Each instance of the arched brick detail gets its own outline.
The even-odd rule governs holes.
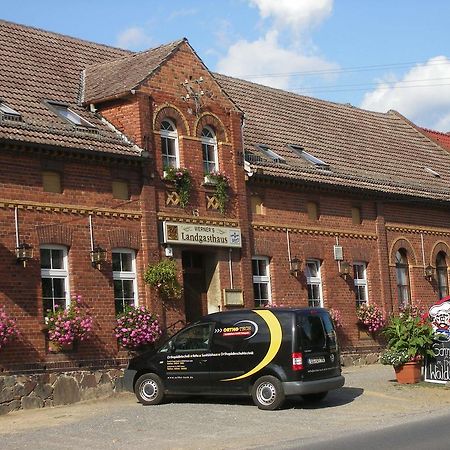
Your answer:
[[[175,105],[165,104],[156,110],[154,114],[153,125],[153,130],[158,132],[161,128],[161,122],[165,119],[169,119],[173,121],[177,129],[179,135],[190,135],[190,128],[188,123],[182,112]]]
[[[316,242],[306,242],[302,244],[300,248],[303,252],[304,257],[305,261],[308,259],[318,259],[322,261],[325,259],[325,249],[323,243]],[[291,253],[294,257],[295,246],[291,244]]]
[[[110,248],[128,248],[136,250],[140,249],[141,243],[140,234],[126,229],[116,229],[109,232],[109,242]]]
[[[395,257],[396,253],[399,249],[403,248],[407,251],[408,263],[411,265],[417,265],[417,257],[412,245],[406,238],[402,237],[393,242],[389,254],[389,262],[391,265],[395,265]]]
[[[348,257],[351,261],[355,261],[366,262],[372,261],[373,257],[373,251],[372,249],[364,248],[352,248],[349,253]],[[344,249],[344,255],[346,254],[345,249],[346,251],[345,246]]]
[[[72,245],[74,228],[66,225],[49,225],[47,226],[41,226],[37,227],[37,231],[38,239],[40,245],[45,244],[55,244],[64,245],[69,247]]]
[[[201,132],[205,126],[211,127],[214,131],[217,137],[217,141],[228,142],[228,137],[225,126],[219,118],[215,115],[211,113],[203,113],[197,120],[194,127],[195,132],[195,136],[199,137],[201,136]]]
[[[450,249],[447,243],[440,241],[442,242],[437,242],[433,247],[431,254],[431,261],[428,262],[431,264],[434,268],[436,264],[436,258],[439,252],[444,252],[448,257],[450,254]]]
[[[256,239],[254,245],[254,255],[257,256],[262,256],[273,257],[272,243],[270,240],[266,239]]]

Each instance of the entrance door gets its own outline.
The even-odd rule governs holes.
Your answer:
[[[205,314],[207,293],[207,283],[206,283],[204,255],[202,253],[193,251],[183,251],[182,254],[183,276],[186,321],[189,323],[197,320]]]

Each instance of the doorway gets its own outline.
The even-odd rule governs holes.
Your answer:
[[[183,280],[186,322],[194,322],[204,315],[219,310],[220,298],[220,284],[218,270],[217,257],[215,253],[208,253],[196,251],[182,251]]]

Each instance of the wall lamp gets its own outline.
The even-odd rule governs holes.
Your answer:
[[[25,266],[26,268],[26,263],[33,258],[33,246],[24,242],[22,242],[16,246],[15,250],[17,261],[17,263],[22,263],[24,268]]]
[[[293,277],[297,278],[300,271],[301,264],[301,260],[296,257],[294,257],[294,258],[290,260],[290,275],[295,276]]]
[[[339,274],[342,278],[347,279],[347,277],[351,276],[351,265],[346,261],[340,261],[339,266]]]
[[[434,270],[433,266],[429,265],[424,268],[424,277],[429,281],[431,281],[434,277]]]
[[[107,251],[101,247],[97,244],[90,252],[91,261],[92,267],[100,269],[102,263],[106,262]]]

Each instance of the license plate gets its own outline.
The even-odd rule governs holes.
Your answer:
[[[314,358],[310,358],[309,357],[308,362],[310,365],[317,364],[325,363],[325,357],[318,357]]]

